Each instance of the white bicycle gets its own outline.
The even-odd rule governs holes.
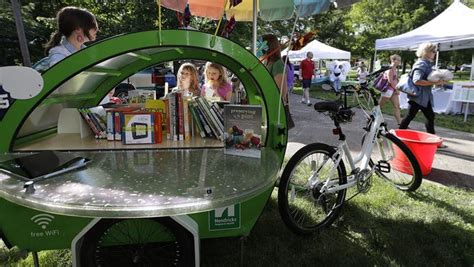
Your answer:
[[[296,152],[290,159],[284,169],[279,183],[278,198],[279,211],[284,222],[292,231],[298,234],[308,234],[330,225],[337,217],[345,201],[346,195],[346,190],[351,187],[357,187],[357,193],[364,193],[369,190],[374,174],[391,183],[399,189],[405,191],[414,191],[421,185],[422,177],[419,165],[414,155],[407,146],[388,130],[377,99],[378,95],[373,88],[367,87],[357,88],[353,86],[342,87],[344,99],[343,103],[330,101],[316,103],[314,107],[316,111],[327,113],[334,122],[335,128],[332,132],[339,136],[339,144],[335,147],[327,144],[319,143],[308,144]],[[351,120],[354,113],[347,105],[347,90],[352,88],[356,95],[364,94],[373,102],[374,107],[370,113],[366,113],[368,118],[365,133],[362,139],[362,150],[354,159],[351,155],[350,150],[340,124]],[[370,80],[383,70],[380,70],[369,75]],[[350,169],[346,170],[343,158],[347,159]],[[358,100],[362,108],[366,107]]]

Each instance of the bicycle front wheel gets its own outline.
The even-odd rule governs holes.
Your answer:
[[[391,133],[380,133],[376,141],[376,146],[373,151],[371,157],[371,166],[375,168],[377,175],[396,186],[399,189],[405,191],[415,191],[421,185],[422,179],[421,169],[415,157],[409,148],[399,139]]]
[[[337,217],[345,198],[346,188],[332,193],[321,193],[321,188],[328,179],[334,185],[338,185],[345,184],[347,180],[345,168],[342,159],[337,166],[333,158],[335,151],[334,147],[324,144],[318,143],[316,144],[309,144],[302,148],[293,155],[285,167],[280,180],[278,194],[278,204],[280,214],[285,224],[294,232],[298,234],[309,234],[331,224]]]

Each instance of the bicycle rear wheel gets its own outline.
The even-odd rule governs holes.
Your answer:
[[[333,158],[336,149],[326,144],[317,143],[307,145],[299,150],[291,158],[285,167],[280,180],[278,194],[278,203],[280,215],[287,226],[294,232],[298,234],[309,234],[331,224],[337,217],[345,198],[346,189],[341,190],[333,193],[321,193],[320,190],[330,174],[330,180],[334,181],[338,184],[345,184],[347,180],[345,168],[342,160],[336,167]]]
[[[415,157],[409,148],[399,139],[391,133],[380,133],[376,141],[377,142],[372,153],[370,163],[372,167],[375,165],[375,171],[378,175],[394,185],[399,189],[405,191],[415,191],[421,185],[422,179],[421,169]]]

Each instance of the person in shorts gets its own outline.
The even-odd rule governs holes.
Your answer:
[[[395,54],[390,56],[391,68],[384,73],[385,78],[388,80],[387,89],[385,92],[382,92],[381,97],[379,101],[380,107],[382,108],[386,102],[390,101],[394,108],[394,115],[398,125],[400,125],[401,121],[400,111],[399,96],[399,91],[395,88],[398,83],[397,67],[401,64],[401,57]]]
[[[313,56],[313,52],[307,52],[306,57],[300,64],[300,77],[302,80],[303,93],[303,97],[301,101],[301,103],[306,104],[311,107],[311,103],[309,97],[309,91],[314,74],[315,66],[313,61],[312,60]]]

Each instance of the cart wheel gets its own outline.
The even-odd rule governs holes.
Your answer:
[[[193,235],[170,218],[164,217],[159,218],[141,219],[128,219],[124,220],[116,219],[110,219],[102,220],[85,235],[83,241],[80,254],[81,266],[190,266],[194,265],[194,256]]]

